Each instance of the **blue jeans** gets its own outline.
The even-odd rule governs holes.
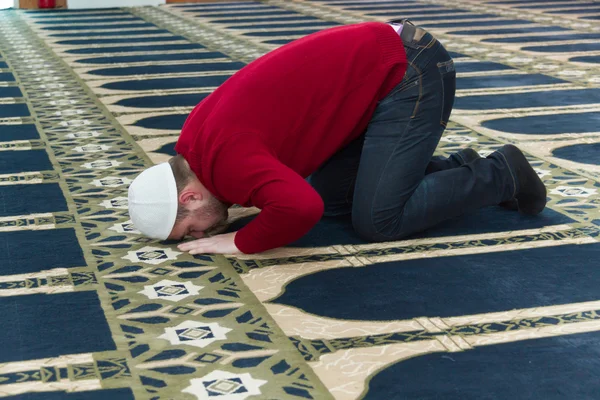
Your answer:
[[[364,239],[370,241],[388,241],[397,240],[435,225],[442,221],[481,207],[490,206],[512,199],[515,192],[515,183],[502,155],[498,153],[465,164],[460,152],[447,158],[432,157],[447,124],[452,110],[456,86],[456,74],[453,61],[444,48],[431,34],[425,33],[418,41],[404,42],[408,63],[407,72],[402,82],[380,101],[364,134],[335,155],[310,177],[309,181],[325,202],[325,216],[337,216],[351,214],[355,231]]]

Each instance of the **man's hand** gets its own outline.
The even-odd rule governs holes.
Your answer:
[[[231,233],[216,235],[212,237],[199,239],[179,244],[178,249],[185,252],[189,252],[191,254],[201,254],[205,253],[216,254],[232,254],[240,252],[233,241],[237,232],[231,232]]]

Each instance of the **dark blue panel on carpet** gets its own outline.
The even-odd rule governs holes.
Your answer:
[[[539,107],[562,106],[600,103],[600,89],[574,89],[576,90],[545,91],[522,93],[486,95],[480,95],[460,97],[456,97],[454,108],[462,109],[478,110],[500,108],[518,108]],[[460,72],[462,63],[456,63],[456,69]]]
[[[117,24],[96,24],[82,27],[77,25],[69,26],[50,26],[41,28],[42,30],[55,31],[87,30],[102,30],[119,29],[134,28],[138,28],[157,27],[153,24],[149,23],[131,23],[128,20],[127,23]]]
[[[94,37],[99,36],[103,37],[110,36],[131,36],[146,35],[157,34],[170,33],[166,30],[156,29],[134,30],[119,30],[123,28],[119,26],[115,26],[112,28],[116,30],[109,32],[104,31],[96,32],[84,32],[86,33],[78,32],[62,33],[52,34],[48,36],[55,37]],[[132,38],[131,41],[138,41],[138,38]]]
[[[511,133],[532,134],[549,134],[574,133],[597,132],[600,128],[600,113],[596,112],[590,112],[586,113],[566,114],[558,114],[512,118],[503,118],[483,122],[482,126],[488,128]]]
[[[218,86],[225,82],[231,75],[220,75],[218,76],[188,77],[174,78],[160,78],[143,80],[134,80],[115,82],[105,84],[101,86],[106,89],[123,90],[136,90],[143,91],[159,89],[168,89]]]
[[[569,8],[576,7],[597,6],[599,3],[574,3],[570,0],[566,2],[557,2],[550,5],[546,4],[534,4],[522,6],[512,7],[518,9],[538,9],[559,8],[563,8],[567,9]]]
[[[196,4],[178,4],[174,5],[174,7],[183,9],[194,8],[209,9],[225,7],[230,6],[238,6],[242,5],[250,7],[250,6],[255,8],[258,7],[262,7],[263,3],[252,1],[246,1],[242,2],[238,1],[236,2],[220,2],[216,3]]]
[[[50,11],[46,10],[38,10],[26,11],[30,16],[35,19],[41,20],[49,18],[76,18],[86,14],[97,16],[109,17],[114,16],[114,17],[121,16],[127,16],[132,15],[124,12],[109,12],[109,10],[119,10],[115,8],[110,8],[108,9],[104,9],[103,12],[96,12],[96,10],[84,9],[72,9],[54,10]]]
[[[73,229],[61,229],[5,232],[0,232],[0,247],[3,251],[0,255],[1,273],[5,275],[23,274],[58,268],[82,267],[86,265],[82,251]]]
[[[18,125],[0,125],[0,141],[26,140],[39,139],[39,134],[35,125],[31,124],[22,124]]]
[[[571,223],[576,221],[564,215],[548,208],[536,217],[528,216],[498,207],[488,207],[441,223],[436,226],[418,234],[412,235],[409,239],[453,236],[488,233],[541,228],[547,226]],[[348,215],[347,217],[324,218],[308,233],[300,239],[289,246],[293,247],[323,247],[344,244],[366,244],[355,233],[352,226],[351,219]],[[251,221],[255,217],[249,217],[237,221],[229,227],[229,231],[236,231]]]
[[[218,52],[203,52],[201,53],[190,53],[168,54],[149,54],[130,56],[123,56],[101,57],[91,58],[76,60],[77,63],[98,64],[112,64],[136,62],[163,61],[199,60],[206,59],[228,57],[222,53]]]
[[[164,115],[146,118],[136,121],[133,125],[145,128],[155,129],[178,130],[182,128],[184,123],[187,118],[188,114],[174,114],[170,115]]]
[[[359,7],[355,8],[353,7],[360,6],[381,6],[382,2],[380,1],[367,1],[353,2],[335,1],[327,0],[328,5],[333,6],[352,6],[354,10],[355,9],[360,9],[365,7]],[[409,8],[437,8],[442,6],[420,3],[413,2],[412,0],[407,2],[400,1],[387,3],[392,4]]]
[[[545,42],[559,41],[574,40],[587,40],[600,39],[600,34],[570,34],[566,35],[554,35],[532,36],[511,37],[507,38],[495,38],[483,39],[482,42],[507,43],[522,43]]]
[[[134,21],[147,22],[139,18],[131,16],[125,16],[120,17],[106,18],[98,19],[100,18],[91,18],[79,17],[76,22],[79,24],[87,23],[91,24],[102,23],[106,23],[117,22],[130,23]],[[66,25],[75,22],[72,20],[66,19],[62,19],[44,20],[36,21],[37,24],[44,25]]]
[[[15,97],[13,98],[21,97],[23,96],[21,91],[19,87],[0,87],[0,98]]]
[[[127,107],[146,108],[155,108],[195,106],[209,94],[207,93],[193,93],[189,94],[181,94],[148,96],[128,98],[120,100],[114,104]]]
[[[0,62],[0,68],[8,68],[8,64],[5,62]]]
[[[597,16],[583,16],[579,17],[579,19],[592,20],[600,20],[600,15],[595,15]]]
[[[404,320],[422,316],[434,316],[445,317],[477,314],[598,300],[598,278],[600,274],[595,263],[600,247],[600,243],[581,245],[571,245],[479,254],[428,258],[382,263],[359,268],[351,267],[327,270],[298,278],[287,285],[284,293],[272,302],[292,306],[316,315],[345,320]]]
[[[129,46],[109,47],[87,48],[67,50],[66,52],[72,54],[93,54],[114,53],[137,52],[154,52],[178,50],[184,50],[205,48],[204,46],[196,43],[190,43],[188,44],[169,44],[163,45],[141,46]]]
[[[465,54],[463,54],[451,51],[448,51],[448,53],[452,58],[467,57]]]
[[[30,113],[27,104],[0,104],[0,118],[17,117],[23,117],[30,116]]]
[[[230,24],[250,24],[260,22],[267,22],[294,21],[310,21],[308,20],[316,21],[320,21],[319,19],[311,16],[293,15],[294,16],[276,17],[266,17],[244,18],[234,18],[228,19],[212,20],[211,23]]]
[[[171,143],[168,143],[162,146],[154,152],[175,156],[177,154],[175,150],[176,141]]]
[[[600,143],[590,143],[588,144],[580,144],[557,148],[553,150],[552,155],[559,158],[581,163],[600,165]]]
[[[320,29],[304,29],[302,30],[290,30],[272,31],[266,32],[262,31],[243,33],[244,36],[264,37],[281,36],[303,36],[311,34],[320,31]]]
[[[567,81],[542,74],[521,74],[519,75],[509,75],[487,76],[461,77],[457,78],[457,89],[459,90],[484,88],[507,87],[543,85],[559,83],[563,83]]]
[[[53,168],[51,163],[45,150],[29,150],[27,151],[6,151],[2,152],[2,156],[0,158],[0,174],[6,174],[24,172],[43,171],[52,170]]]
[[[40,294],[17,296],[0,298],[0,308],[3,318],[3,328],[0,332],[0,341],[3,345],[3,350],[0,354],[0,362],[9,362],[29,360],[52,357],[62,355],[117,350],[114,342],[96,292],[92,291],[82,291],[59,294]]]
[[[581,56],[577,57],[574,57],[569,59],[569,61],[580,62],[591,63],[600,64],[600,56]]]
[[[258,10],[256,11],[265,10],[281,10],[281,8],[274,6],[268,6],[264,4],[252,4],[245,6],[239,6],[239,5],[234,8],[228,8],[222,5],[218,5],[217,7],[214,7],[214,4],[209,4],[208,7],[201,5],[190,5],[187,7],[185,7],[183,11],[188,12],[198,12],[203,11],[203,12],[226,11],[237,12],[241,11]]]
[[[442,399],[446,400],[481,399],[595,399],[600,391],[600,381],[597,376],[600,366],[600,332],[590,332],[477,347],[467,351],[452,353],[434,353],[411,358],[391,366],[376,374],[369,383],[369,390],[363,399]]]
[[[491,30],[473,30],[469,31],[465,30],[448,32],[448,34],[459,35],[492,35],[509,34],[530,33],[541,32],[564,31],[570,31],[571,29],[559,27],[551,26],[546,27],[539,27],[517,28],[489,29]]]
[[[371,2],[361,2],[347,3],[333,3],[337,6],[344,6],[345,9],[349,9],[355,11],[365,11],[386,10],[390,9],[397,10],[424,9],[443,9],[445,8],[439,5],[418,3],[391,3]]]
[[[521,50],[539,52],[555,53],[566,52],[575,52],[596,51],[600,50],[600,43],[578,43],[574,44],[553,45],[547,46],[535,46],[525,47]]]
[[[153,37],[137,38],[105,39],[88,39],[72,40],[58,41],[57,44],[68,45],[85,45],[106,44],[127,43],[136,42],[134,43],[155,42],[160,42],[182,40],[187,40],[181,36],[169,36],[167,37]]]
[[[291,15],[302,15],[293,11],[284,10],[279,11],[266,11],[248,12],[241,14],[244,17],[262,17],[260,16],[266,17],[270,16]],[[217,13],[208,15],[204,12],[196,12],[195,14],[202,17],[207,18],[220,18],[235,17],[236,15],[235,11],[227,13]]]
[[[481,14],[459,13],[461,14],[449,15],[428,15],[426,18],[427,21],[436,21],[441,20],[441,21],[464,20],[468,20],[468,22],[463,22],[463,24],[467,24],[471,25],[471,20],[492,18],[497,17],[497,15],[489,14]],[[397,16],[391,15],[395,18]],[[418,25],[423,25],[422,23]]]
[[[414,10],[408,11],[402,11],[402,17],[405,18],[411,17],[412,18],[422,16],[424,20],[430,15],[448,15],[464,13],[468,13],[468,10],[456,9],[445,9],[441,10],[430,10],[418,11]],[[398,14],[391,11],[386,12],[366,13],[366,15],[375,16],[386,16],[390,15],[393,16]]]
[[[480,62],[464,62],[456,63],[456,68],[457,72],[477,72],[490,71],[503,70],[514,69],[513,67],[506,65],[493,62],[485,61]]]
[[[274,40],[268,40],[263,42],[263,43],[277,45],[284,45],[291,42],[296,39],[278,39]]]
[[[533,23],[528,21],[522,20],[504,20],[488,21],[476,21],[468,22],[468,26],[472,27],[481,26],[492,26],[515,25],[527,25]],[[456,22],[454,23],[430,23],[418,24],[421,26],[427,28],[464,28],[466,22]]]
[[[600,12],[600,6],[596,6],[598,7],[590,7],[573,9],[555,10],[549,10],[545,11],[545,13],[550,14],[566,14],[564,15],[573,14],[596,13]]]
[[[5,72],[7,73],[0,73],[0,81],[9,82],[15,81],[15,78],[13,74],[11,73]]]
[[[100,69],[89,71],[88,74],[103,76],[119,76],[136,75],[155,74],[188,73],[227,70],[237,70],[246,65],[240,62],[214,62],[212,63],[178,64],[179,65],[152,65],[144,66],[122,67]]]
[[[27,393],[16,396],[7,397],[8,400],[62,400],[104,400],[108,399],[115,400],[134,400],[135,398],[130,388],[120,388],[118,389],[109,389],[94,391],[76,392],[72,393],[62,392],[51,392]]]
[[[24,184],[0,186],[0,217],[31,214],[36,213],[56,212],[68,210],[67,204],[62,191],[58,184],[52,183],[50,184]],[[21,199],[24,201],[15,201],[15,199]]]
[[[263,29],[289,28],[312,27],[321,27],[326,28],[328,27],[339,26],[340,24],[334,22],[324,21],[319,22],[305,22],[287,23],[265,24],[236,25],[234,25],[227,28],[231,29],[250,30]]]

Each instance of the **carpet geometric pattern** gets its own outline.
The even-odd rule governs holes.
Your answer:
[[[434,0],[400,1],[312,0],[294,1],[270,0],[75,11],[1,11],[0,16],[0,239],[0,310],[4,327],[0,332],[0,397],[24,399],[340,399],[513,398],[590,399],[598,397],[600,364],[600,75],[600,2],[588,0]],[[521,147],[548,188],[548,208],[536,218],[494,207],[479,210],[402,241],[367,245],[353,234],[349,220],[325,217],[310,233],[292,245],[253,256],[185,255],[172,242],[147,240],[134,229],[127,213],[127,186],[141,170],[171,157],[181,125],[192,108],[236,71],[262,54],[310,33],[342,24],[408,17],[440,39],[455,59],[458,76],[454,112],[436,153],[447,154],[468,146],[486,155],[507,142]],[[232,230],[248,222],[259,210],[235,208],[231,214]]]

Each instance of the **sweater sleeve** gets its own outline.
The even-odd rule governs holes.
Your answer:
[[[320,196],[305,179],[275,158],[268,150],[249,135],[237,135],[221,148],[213,164],[213,183],[220,196],[233,203],[244,205],[253,205],[261,210],[258,216],[236,234],[235,243],[240,251],[247,254],[256,253],[287,245],[302,237],[319,221],[323,213],[324,205]]]

